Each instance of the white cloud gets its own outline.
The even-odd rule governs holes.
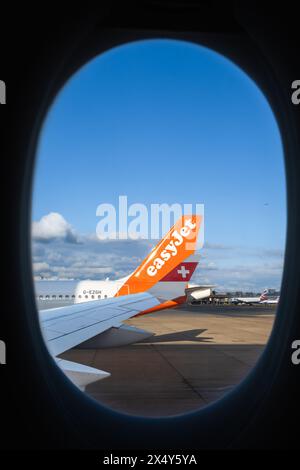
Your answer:
[[[32,224],[32,237],[36,240],[47,242],[57,239],[63,239],[70,243],[77,243],[77,237],[71,225],[66,221],[62,215],[56,212],[52,212],[42,217],[38,222],[34,221]]]
[[[244,265],[242,259],[236,259],[234,263],[229,267],[219,266],[214,269],[205,265],[200,262],[196,271],[193,277],[193,282],[201,284],[202,283],[215,284],[218,291],[247,291],[260,292],[265,288],[274,288],[279,289],[283,270],[283,263],[274,262],[264,263],[253,263],[249,264],[247,259],[244,260]]]
[[[33,271],[36,272],[40,273],[42,271],[49,270],[50,267],[48,263],[44,262],[34,262],[33,265]]]
[[[59,214],[51,213],[44,217],[38,222],[34,222],[33,227],[32,246],[33,270],[36,277],[50,278],[98,279],[103,279],[108,276],[113,279],[125,276],[134,270],[151,250],[152,244],[147,240],[99,240],[95,235],[87,234],[76,235],[70,224]],[[73,238],[70,244],[70,233]]]

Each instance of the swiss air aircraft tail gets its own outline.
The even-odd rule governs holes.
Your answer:
[[[141,264],[124,282],[118,291],[116,296],[125,295],[147,291],[159,298],[162,301],[161,308],[171,307],[186,300],[185,289],[199,262],[199,254],[195,254],[198,236],[202,220],[202,216],[198,215],[183,215],[175,224],[161,241],[154,248]],[[170,301],[170,305],[164,305]]]

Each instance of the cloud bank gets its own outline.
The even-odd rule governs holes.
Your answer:
[[[62,240],[68,243],[76,243],[78,242],[76,234],[71,225],[66,221],[62,215],[56,212],[52,212],[47,215],[43,216],[40,220],[32,223],[32,236],[34,240],[42,242],[49,242],[55,240]]]
[[[32,250],[33,272],[35,278],[62,279],[103,279],[108,278],[115,279],[128,275],[138,266],[156,242],[144,239],[132,240],[100,240],[94,235],[78,234],[60,213],[51,212],[32,224]],[[279,288],[281,281],[283,265],[283,249],[274,249],[239,247],[206,243],[204,247],[200,252],[201,259],[192,279],[192,283],[215,284],[218,291],[233,291],[238,290],[260,292],[266,287]]]

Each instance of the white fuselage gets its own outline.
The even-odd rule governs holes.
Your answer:
[[[269,299],[261,301],[260,303],[265,304],[278,304],[279,300],[279,297],[278,297],[274,299]]]
[[[39,309],[46,309],[75,304],[114,297],[127,278],[125,278],[118,280],[106,280],[102,281],[90,280],[81,281],[63,280],[45,280],[35,281],[36,298]]]
[[[106,280],[102,281],[92,280],[79,281],[65,280],[43,280],[35,281],[35,289],[37,304],[39,310],[54,308],[91,301],[111,298],[117,296],[119,291],[122,286],[128,287],[126,295],[132,294],[129,287],[126,283],[128,276],[121,279],[115,280]],[[162,300],[174,299],[185,294],[186,282],[159,282],[149,289],[149,292]]]
[[[241,303],[252,304],[257,303],[261,303],[261,297],[236,297],[231,299],[232,302]]]

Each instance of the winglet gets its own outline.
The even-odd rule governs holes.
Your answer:
[[[56,357],[56,361],[59,366],[71,381],[80,388],[84,388],[85,386],[94,382],[110,376],[110,373],[83,364],[77,363],[62,359]]]

